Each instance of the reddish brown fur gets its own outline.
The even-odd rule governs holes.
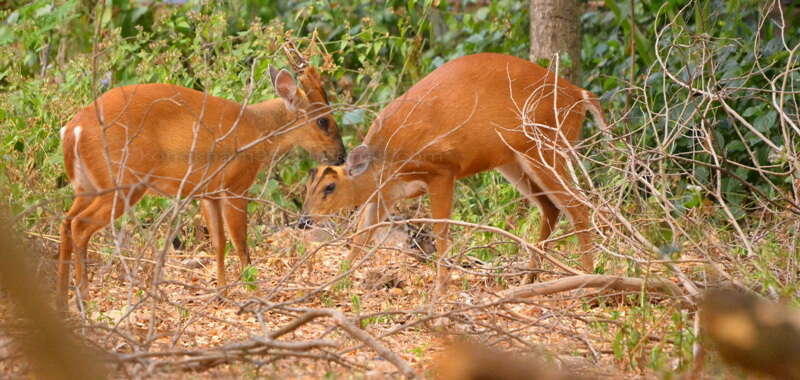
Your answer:
[[[76,198],[62,225],[58,290],[59,302],[63,305],[66,300],[69,270],[68,262],[74,249],[76,253],[76,285],[85,292],[88,281],[85,268],[86,247],[92,235],[137,202],[146,191],[162,195],[199,198],[217,256],[218,285],[225,285],[223,261],[225,248],[224,224],[230,234],[243,266],[250,262],[246,246],[246,194],[261,169],[297,144],[316,154],[321,161],[330,163],[343,161],[345,153],[337,126],[329,116],[330,110],[319,76],[312,66],[299,77],[300,84],[290,98],[270,100],[247,106],[190,89],[167,84],[149,84],[126,86],[110,90],[76,115],[66,126],[63,133],[64,165],[76,191]],[[274,71],[281,79],[282,84],[294,83],[288,73]],[[316,118],[329,118],[327,131],[317,126]]]
[[[551,233],[562,210],[569,215],[577,232],[584,254],[582,262],[586,270],[592,270],[593,260],[590,252],[589,209],[570,193],[575,191],[567,171],[566,151],[580,136],[586,109],[590,109],[601,126],[605,126],[599,104],[593,95],[534,63],[511,56],[486,53],[457,58],[435,70],[386,107],[372,125],[362,146],[352,150],[346,166],[318,169],[309,183],[305,212],[314,215],[329,214],[339,209],[368,203],[361,216],[360,228],[383,220],[394,201],[429,193],[433,218],[449,218],[451,211],[455,180],[496,168],[525,195],[539,204],[542,212],[540,239],[546,239]],[[440,238],[437,246],[440,256],[446,252],[447,224],[435,224],[434,231]],[[521,116],[523,108],[529,120],[541,126],[528,125],[523,133]],[[325,195],[323,191],[332,182],[336,190]],[[357,243],[349,258],[354,259],[360,250]],[[558,96],[553,95],[557,81]],[[364,234],[361,243],[370,237]]]

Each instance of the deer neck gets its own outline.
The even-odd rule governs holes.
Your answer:
[[[374,202],[378,201],[392,203],[398,200],[406,197],[406,190],[408,179],[402,172],[400,166],[394,163],[386,162],[373,162],[368,170],[364,173],[353,179],[353,205],[359,205],[368,202]]]
[[[263,152],[276,157],[281,156],[290,150],[296,144],[291,138],[291,129],[298,128],[299,114],[288,109],[283,99],[277,98],[254,104],[248,107],[258,119],[258,125],[261,130],[261,136],[266,139],[255,148]]]

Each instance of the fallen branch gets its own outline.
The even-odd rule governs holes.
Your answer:
[[[620,291],[640,291],[644,289],[650,292],[655,292],[677,297],[683,297],[683,293],[679,287],[673,283],[668,281],[652,279],[644,279],[627,277],[603,275],[578,275],[545,282],[530,284],[517,287],[506,290],[500,293],[503,297],[510,298],[522,298],[546,295],[578,289],[587,288],[601,288]]]
[[[263,337],[253,337],[245,341],[201,350],[180,350],[111,355],[110,361],[121,363],[141,363],[148,369],[167,368],[196,371],[237,361],[251,361],[250,357],[270,355],[277,358],[284,357],[308,357],[336,362],[344,365],[344,359],[323,349],[340,347],[339,343],[328,340],[312,340],[296,342],[275,340],[319,318],[331,318],[335,324],[350,336],[373,350],[384,359],[395,366],[406,377],[411,379],[416,377],[416,373],[408,363],[373,337],[360,328],[343,313],[333,309],[290,309],[294,312],[304,313],[283,327],[272,332]],[[157,358],[181,358],[174,361],[150,361]],[[321,355],[313,355],[305,352],[312,350],[322,350]]]
[[[341,328],[353,338],[358,340],[375,351],[380,356],[392,364],[407,378],[412,379],[416,377],[416,373],[409,364],[395,353],[387,348],[375,338],[370,335],[356,325],[341,312],[334,309],[300,309],[307,313],[299,318],[301,319],[312,320],[318,317],[327,316],[332,318],[337,324]],[[292,329],[296,328],[295,324],[291,324],[285,328],[280,330]]]
[[[323,340],[317,340],[298,342],[283,342],[265,338],[253,338],[246,341],[221,346],[204,350],[179,350],[155,352],[144,352],[129,354],[113,355],[110,360],[118,363],[137,362],[144,364],[148,368],[152,369],[168,367],[176,369],[196,371],[203,370],[219,365],[239,361],[244,361],[251,356],[271,355],[276,356],[295,356],[296,353],[328,347],[334,348],[339,346],[335,342]],[[170,361],[148,362],[148,359],[160,358],[174,357],[183,359],[174,362]],[[327,359],[339,362],[333,358],[328,357]]]

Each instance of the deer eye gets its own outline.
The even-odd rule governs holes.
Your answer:
[[[327,132],[329,125],[329,120],[326,118],[318,118],[317,120],[317,124],[319,128],[326,132]]]
[[[334,183],[330,183],[323,189],[323,193],[326,195],[330,194],[331,193],[335,190],[336,184]]]

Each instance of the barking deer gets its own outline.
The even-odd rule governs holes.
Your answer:
[[[540,66],[525,60],[507,55],[484,53],[458,58],[436,69],[387,106],[372,124],[362,145],[353,149],[345,165],[320,167],[311,171],[301,224],[306,224],[343,208],[363,205],[358,229],[383,221],[396,201],[429,194],[432,218],[449,218],[453,204],[454,182],[458,179],[495,168],[528,199],[538,204],[542,214],[539,239],[545,241],[551,234],[562,210],[570,219],[580,242],[583,268],[591,272],[594,263],[591,248],[589,208],[576,198],[576,189],[568,171],[568,151],[580,136],[587,108],[602,128],[606,128],[600,105],[595,96]],[[437,239],[437,252],[440,258],[447,250],[448,224],[436,224],[432,227]],[[359,254],[372,233],[364,233],[358,237],[348,259],[353,261]],[[445,272],[440,271],[439,286]]]
[[[242,268],[251,263],[246,244],[246,195],[260,170],[298,144],[323,163],[337,164],[343,163],[346,153],[318,72],[314,66],[295,67],[299,85],[288,71],[270,68],[270,76],[278,98],[247,106],[190,89],[168,84],[131,85],[110,90],[80,112],[61,130],[65,168],[77,195],[61,227],[61,239],[57,297],[61,308],[66,304],[69,281],[69,261],[75,252],[75,284],[85,298],[88,284],[86,265],[87,246],[93,234],[119,217],[147,192],[157,195],[198,198],[216,256],[218,286],[225,286],[224,256],[226,245],[225,229],[230,235]]]

